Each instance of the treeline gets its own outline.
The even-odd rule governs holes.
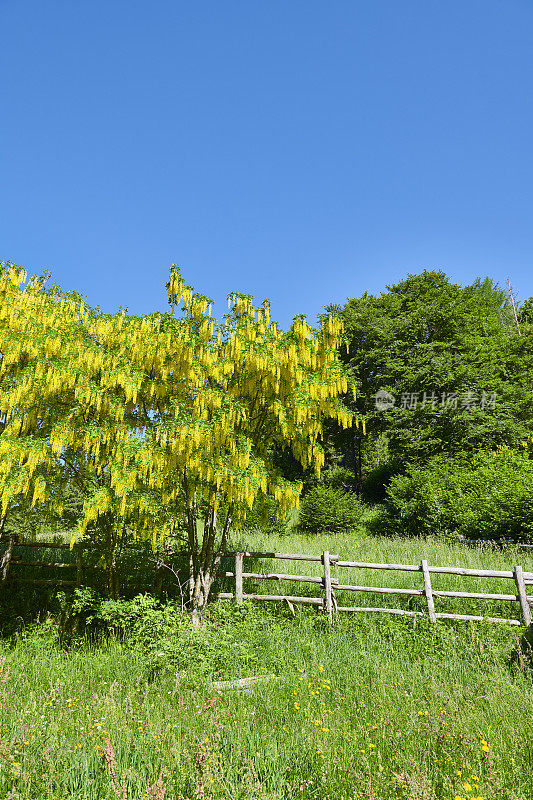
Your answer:
[[[487,278],[466,286],[455,285],[442,271],[426,271],[409,277],[376,296],[366,293],[328,311],[338,311],[344,323],[345,343],[339,355],[357,384],[357,399],[346,403],[366,420],[365,433],[360,426],[345,430],[328,423],[325,430],[326,467],[322,484],[341,483],[368,504],[381,506],[375,528],[381,532],[417,535],[432,533],[474,537],[531,540],[533,529],[533,462],[531,458],[533,419],[533,299],[516,306],[511,295]],[[334,495],[322,491],[323,499],[331,504]],[[320,492],[315,491],[311,499],[316,507]]]
[[[305,531],[354,529],[366,507],[378,508],[372,519],[377,532],[406,535],[438,534],[531,541],[533,536],[533,462],[531,458],[533,419],[533,298],[516,306],[511,295],[488,278],[463,286],[453,283],[442,271],[426,271],[408,277],[377,296],[365,292],[361,297],[348,299],[343,306],[326,305],[327,314],[342,318],[345,332],[337,354],[356,389],[356,397],[349,391],[343,397],[344,404],[354,415],[355,424],[345,428],[334,418],[324,419],[322,441],[325,463],[320,478],[295,458],[291,448],[276,440],[271,447],[273,469],[288,482],[303,481],[300,527]],[[84,503],[83,491],[73,482],[65,496],[63,513],[44,522],[38,508],[15,507],[5,523],[5,531],[25,536],[46,530],[53,533],[76,525]],[[285,523],[278,519],[276,501],[270,496],[259,496],[246,524],[283,531]]]

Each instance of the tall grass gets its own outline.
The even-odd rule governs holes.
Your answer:
[[[53,619],[24,629],[0,647],[0,797],[13,798],[116,800],[147,798],[250,800],[393,800],[453,800],[466,797],[488,800],[532,800],[533,792],[533,682],[530,670],[511,670],[509,661],[519,630],[507,625],[442,621],[436,624],[373,614],[344,615],[330,631],[321,615],[303,608],[294,620],[283,607],[247,603],[238,610],[230,600],[212,604],[210,621],[203,630],[192,632],[176,612],[164,638],[131,632],[120,638],[77,638],[66,647]],[[347,559],[417,564],[425,556],[430,564],[503,569],[519,564],[533,572],[533,558],[521,552],[490,552],[432,540],[380,540],[360,532],[356,536],[267,538],[251,533],[245,543],[248,550],[320,553],[325,548]],[[512,583],[438,575],[433,581],[440,586],[513,592]],[[272,674],[276,678],[247,691],[215,690],[211,682],[257,674]],[[415,586],[419,573],[373,572],[350,582]],[[291,572],[320,574],[321,564],[287,562]],[[145,631],[157,631],[161,619],[155,609],[147,610]],[[362,606],[373,595],[353,595]],[[461,606],[462,613],[472,613],[472,602]],[[278,572],[284,561],[269,565]],[[233,547],[245,546],[235,537]]]
[[[251,551],[319,554],[325,550],[340,555],[340,559],[371,563],[419,564],[424,557],[431,566],[452,566],[473,569],[488,569],[512,571],[515,565],[521,565],[526,572],[533,572],[533,554],[531,550],[521,550],[516,547],[501,550],[484,547],[470,547],[434,536],[421,539],[388,538],[372,536],[361,530],[355,534],[335,534],[312,537],[293,534],[282,536],[266,536],[258,531],[249,533],[233,544]],[[338,578],[341,584],[382,587],[423,589],[422,573],[371,569],[338,568],[333,566],[332,576]],[[515,601],[492,601],[477,599],[435,598],[436,610],[441,612],[520,619],[520,604]],[[433,590],[474,592],[498,594],[516,594],[516,585],[511,579],[433,574],[431,578]],[[367,606],[421,610],[427,608],[425,598],[376,593],[337,591],[338,605]],[[270,572],[316,575],[323,574],[323,567],[317,562],[281,561],[276,559],[259,561],[249,570],[250,560],[245,560],[245,571],[255,571],[255,566]],[[317,594],[317,587],[293,582],[270,583],[245,581],[245,591],[273,594]],[[231,590],[231,583],[227,582],[225,586]]]

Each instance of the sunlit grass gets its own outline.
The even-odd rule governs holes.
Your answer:
[[[419,565],[424,557],[431,566],[444,566],[512,571],[515,565],[521,565],[526,572],[533,572],[533,551],[507,547],[503,552],[487,547],[471,547],[437,537],[418,539],[386,538],[369,535],[363,529],[350,534],[314,536],[303,536],[296,533],[283,536],[267,536],[258,531],[252,531],[235,540],[235,546],[252,551],[319,554],[326,550],[344,560],[372,563],[390,563]],[[390,570],[342,568],[332,567],[332,577],[338,578],[341,584],[382,587],[423,589],[422,573]],[[520,604],[516,601],[501,601],[474,599],[435,598],[436,610],[441,612],[520,619]],[[516,585],[512,579],[433,574],[431,578],[433,590],[473,592],[516,595]],[[339,605],[372,606],[406,609],[411,608],[425,610],[425,598],[363,592],[338,591],[337,598]],[[323,567],[317,562],[275,560],[255,561],[251,570],[249,560],[245,560],[245,570],[308,575],[323,575]],[[270,582],[247,580],[244,584],[244,590],[273,594],[320,594],[320,587],[292,582]],[[227,582],[225,588],[231,590],[231,582]]]
[[[237,611],[230,600],[213,605],[211,618],[187,664],[156,659],[158,642],[150,649],[126,639],[76,640],[67,647],[59,642],[53,621],[26,630],[1,646],[0,705],[0,797],[13,798],[116,800],[208,798],[230,800],[364,800],[454,800],[460,798],[491,800],[531,800],[533,796],[533,684],[530,671],[512,673],[507,662],[521,630],[504,625],[442,621],[437,624],[368,614],[343,615],[330,631],[323,617],[302,607],[292,619],[287,608],[254,604]],[[525,553],[480,551],[435,540],[419,541],[376,539],[360,531],[354,535],[310,538],[248,536],[247,547],[254,550],[319,553],[325,549],[351,560],[416,563],[424,556],[430,564],[509,569],[516,563],[533,572],[533,559]],[[365,580],[354,572],[349,582],[412,586],[422,578],[418,573],[365,571]],[[276,678],[247,691],[215,691],[212,681],[245,677],[254,674],[272,674]],[[512,594],[512,582],[438,576],[439,586],[492,590],[494,585]],[[321,564],[274,561],[267,568],[320,575]],[[353,594],[360,605],[400,604],[405,598]],[[270,592],[285,590],[290,584],[260,584]],[[473,607],[461,601],[463,614]]]

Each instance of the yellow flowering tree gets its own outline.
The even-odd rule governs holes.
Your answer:
[[[12,507],[29,500],[52,512],[60,512],[69,481],[81,487],[85,499],[78,534],[82,536],[89,526],[98,527],[112,545],[120,535],[157,540],[176,530],[185,530],[190,562],[190,602],[195,622],[201,619],[230,527],[241,528],[255,499],[262,495],[274,496],[281,517],[297,505],[302,485],[285,480],[273,465],[273,448],[289,448],[302,465],[320,471],[324,456],[320,443],[323,418],[334,418],[345,427],[352,419],[341,398],[349,383],[336,354],[343,327],[336,317],[322,316],[319,329],[312,329],[300,315],[285,333],[271,319],[268,301],[255,308],[250,295],[230,294],[229,312],[219,324],[211,315],[211,301],[184,284],[178,267],[172,267],[167,290],[172,313],[132,316],[123,311],[111,315],[88,307],[77,293],[67,294],[38,277],[27,282],[25,272],[9,262],[0,267],[0,518]]]

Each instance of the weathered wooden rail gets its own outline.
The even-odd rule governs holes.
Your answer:
[[[265,552],[242,552],[224,554],[235,559],[234,571],[219,572],[220,577],[235,579],[235,592],[218,592],[217,598],[234,598],[239,605],[246,599],[258,601],[287,602],[292,611],[295,604],[310,604],[325,612],[331,622],[334,612],[361,612],[384,613],[417,617],[426,617],[433,623],[440,619],[452,619],[497,622],[504,622],[514,625],[530,625],[532,621],[533,596],[528,596],[526,587],[533,584],[533,572],[524,572],[519,564],[511,570],[487,570],[456,567],[430,566],[424,558],[420,564],[395,564],[341,560],[339,556],[325,551],[320,555],[311,555]],[[402,588],[360,585],[341,583],[339,579],[331,575],[331,567],[353,569],[394,570],[408,572],[418,572],[422,574],[423,584],[420,588]],[[514,601],[520,604],[522,621],[514,619],[466,614],[452,614],[435,611],[435,597],[448,597],[506,601]],[[447,574],[452,575],[510,579],[515,583],[516,593],[510,594],[437,590],[432,587],[431,574]],[[396,595],[425,596],[427,611],[418,611],[386,607],[352,606],[340,605],[336,596],[336,592],[357,592]],[[313,576],[266,572],[245,572],[243,566],[244,558],[263,559],[296,560],[323,563],[323,576]],[[272,581],[293,581],[321,585],[322,597],[244,593],[243,584],[244,579]]]
[[[478,569],[429,565],[424,558],[420,564],[401,564],[348,561],[326,551],[320,554],[296,554],[260,551],[224,553],[224,558],[234,559],[234,569],[219,572],[217,577],[234,580],[234,592],[217,592],[216,597],[236,600],[239,605],[245,600],[287,603],[293,614],[295,604],[310,605],[327,615],[330,622],[337,613],[381,613],[427,618],[433,623],[440,619],[504,622],[513,625],[531,625],[532,619],[533,595],[527,595],[527,586],[533,586],[533,572],[525,572],[518,564],[511,570]],[[84,563],[82,552],[96,545],[81,542],[74,545],[75,561],[70,562],[24,559],[14,553],[14,548],[37,547],[57,549],[71,549],[69,544],[45,542],[7,542],[0,563],[1,581],[10,579],[20,583],[71,587],[82,586],[84,570],[98,568]],[[435,611],[435,598],[448,598],[519,602],[522,620],[467,614],[453,614]],[[387,570],[421,573],[422,581],[418,588],[406,588],[362,585],[343,581],[332,575],[332,568],[338,570]],[[433,588],[431,576],[436,574],[493,578],[512,580],[516,591],[512,593],[448,591]],[[341,605],[336,593],[357,593],[425,597],[426,610],[418,610],[384,607]],[[307,575],[266,571],[244,571],[244,559],[308,562],[322,565],[322,575]],[[244,592],[245,580],[275,582],[295,582],[320,587],[320,596]],[[75,579],[51,579],[25,578],[11,571],[14,566],[54,568],[65,574],[65,570],[75,570]]]
[[[107,567],[102,564],[91,564],[85,563],[83,556],[84,551],[99,549],[99,545],[89,542],[76,542],[72,547],[68,544],[60,542],[30,541],[21,542],[9,540],[0,542],[0,546],[5,546],[4,552],[0,557],[0,584],[7,581],[42,586],[65,587],[81,587],[84,583],[84,573],[90,571],[94,574],[99,572],[105,574]],[[76,559],[71,561],[26,559],[14,551],[20,548],[25,548],[66,551],[73,551]],[[57,570],[62,574],[61,578],[48,578],[24,577],[18,573],[18,567],[34,567]],[[154,589],[154,585],[143,583],[135,587],[139,589],[150,590]],[[154,570],[155,585],[161,579],[161,570]],[[62,577],[68,574],[68,570],[75,571],[75,578]]]

